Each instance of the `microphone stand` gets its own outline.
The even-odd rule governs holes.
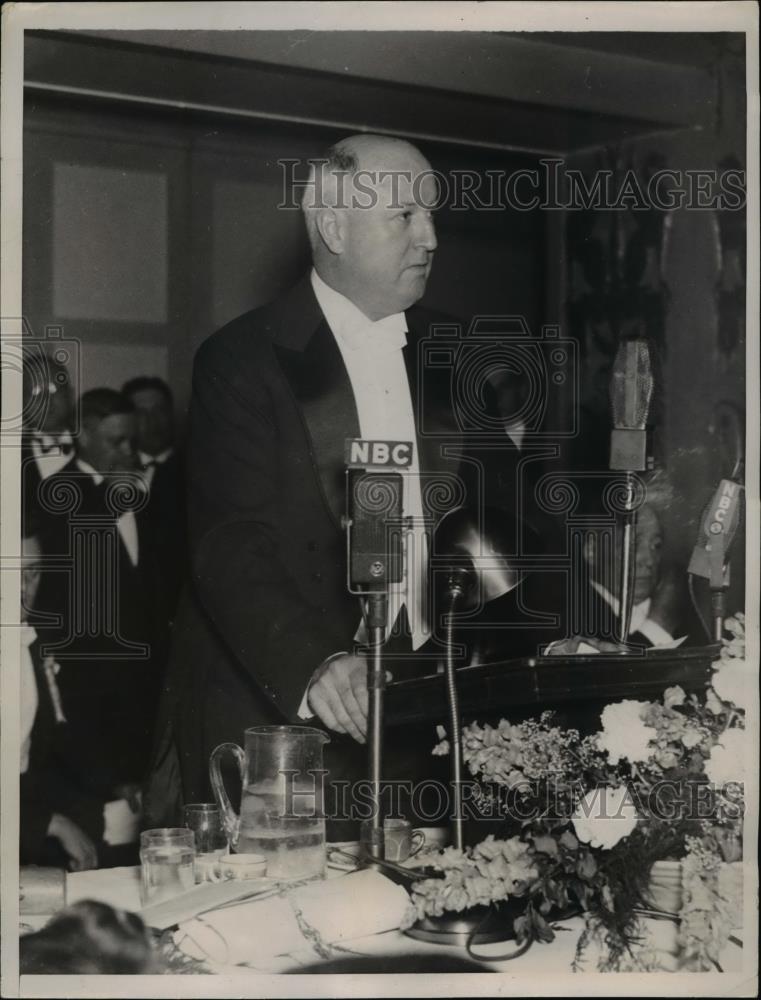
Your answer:
[[[623,517],[623,531],[619,586],[619,611],[616,625],[617,641],[626,646],[630,629],[634,590],[635,556],[634,546],[636,521],[634,472],[648,469],[647,442],[647,422],[653,391],[653,382],[648,341],[641,338],[621,340],[617,351],[611,374],[610,395],[613,424],[610,446],[610,470],[625,472],[625,486],[626,494]]]
[[[384,860],[384,833],[381,804],[381,792],[384,724],[383,717],[385,682],[382,651],[387,623],[388,605],[388,595],[386,591],[371,591],[367,598],[366,622],[368,630],[371,655],[368,661],[367,676],[368,698],[368,764],[372,813],[370,819],[362,825],[362,855],[368,862]]]
[[[462,794],[462,734],[454,654],[454,619],[456,610],[476,606],[479,601],[488,602],[506,594],[522,581],[525,572],[513,562],[517,526],[505,512],[486,508],[478,515],[464,507],[449,512],[438,526],[434,550],[460,564],[447,566],[446,583],[443,591],[446,650],[445,674],[449,723],[450,753],[450,776],[453,789],[453,801],[450,828],[453,847],[464,850],[464,824]],[[477,907],[463,913],[445,913],[440,917],[423,918],[404,932],[410,937],[427,942],[465,947],[472,943],[483,943],[504,939],[503,925],[489,928],[487,919],[489,910]],[[432,875],[441,877],[440,870]]]
[[[633,503],[635,494],[633,474],[629,470],[626,474],[626,501],[623,519],[623,530],[619,587],[619,613],[617,619],[616,638],[619,643],[626,644],[629,636],[633,603],[635,568],[636,510]]]
[[[466,571],[461,570],[451,574],[445,596],[448,601],[448,609],[445,619],[445,635],[446,655],[445,672],[449,721],[451,778],[453,790],[453,810],[450,824],[453,846],[461,850],[464,845],[462,801],[462,743],[461,724],[454,658],[454,614],[456,606],[467,592],[466,580],[468,575]]]
[[[713,625],[713,638],[714,642],[721,644],[724,630],[724,621],[726,614],[726,594],[729,584],[729,566],[724,567],[725,549],[723,532],[713,536],[711,543],[711,549],[709,558],[710,574],[711,606]]]

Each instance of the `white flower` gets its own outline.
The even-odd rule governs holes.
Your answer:
[[[726,784],[732,782],[742,782],[744,777],[745,733],[743,729],[733,728],[724,731],[718,738],[718,743],[712,748],[710,756],[705,765],[705,772],[709,780],[716,786],[722,787]]]
[[[664,692],[664,706],[668,708],[683,705],[686,699],[686,695],[683,689],[679,685],[670,687]]]
[[[745,708],[750,679],[745,670],[745,661],[737,659],[727,659],[718,662],[718,669],[716,669],[711,682],[713,689],[722,701],[731,702],[739,708]]]
[[[657,738],[656,729],[644,725],[640,713],[648,707],[648,703],[630,700],[625,700],[621,702],[606,706],[601,715],[603,730],[597,737],[600,749],[607,752],[610,763],[616,765],[623,757],[632,762],[647,761],[651,754],[649,743]]]
[[[737,614],[726,619],[724,625],[725,629],[734,635],[744,638],[745,634],[745,617],[743,613],[737,613]]]
[[[573,826],[579,840],[591,846],[606,849],[612,848],[622,839],[630,834],[636,826],[638,816],[632,799],[627,788],[623,786],[617,789],[599,788],[587,793],[580,802],[572,817]]]
[[[723,713],[725,709],[724,706],[717,696],[713,689],[709,687],[706,694],[706,700],[705,705],[706,709],[714,715],[719,715]]]
[[[687,748],[690,749],[698,745],[703,738],[700,732],[694,729],[688,729],[682,734],[681,739],[682,744]]]

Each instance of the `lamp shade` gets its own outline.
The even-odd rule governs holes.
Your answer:
[[[434,532],[431,565],[433,576],[433,592],[439,600],[454,588],[458,589],[458,609],[465,610],[495,600],[517,587],[526,576],[527,558],[539,552],[539,535],[512,513],[493,507],[481,508],[459,507],[444,516]]]

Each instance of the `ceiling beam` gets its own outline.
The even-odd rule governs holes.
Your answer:
[[[120,31],[86,32],[92,36],[285,67],[418,87],[422,86],[464,94],[589,113],[607,114],[671,125],[698,125],[709,119],[715,98],[715,86],[706,68],[678,65],[659,57],[648,58],[584,47],[585,32],[562,32],[563,45],[536,39],[528,31],[519,37],[499,32],[321,31],[237,31],[231,32],[169,31]]]

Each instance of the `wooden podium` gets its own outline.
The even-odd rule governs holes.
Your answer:
[[[583,723],[603,705],[624,699],[653,700],[661,697],[667,687],[678,685],[688,692],[704,689],[711,675],[711,662],[718,657],[719,645],[625,654],[606,654],[524,658],[458,668],[457,677],[462,718],[465,722],[503,716],[515,719],[538,715],[546,709],[560,710],[572,725],[578,719],[580,729],[587,728]],[[387,726],[406,726],[418,723],[447,723],[447,706],[444,674],[429,673],[422,676],[392,682],[386,689],[385,718]]]

